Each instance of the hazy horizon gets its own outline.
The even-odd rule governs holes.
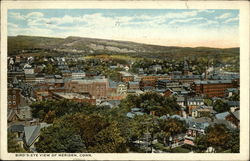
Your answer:
[[[229,48],[239,47],[239,10],[232,10],[212,9],[206,10],[184,9],[12,9],[8,11],[8,36],[15,36],[20,35],[35,36],[54,37],[65,38],[69,36],[103,39],[126,41],[148,44],[166,46],[193,47]]]
[[[77,37],[82,38],[97,39],[108,40],[119,41],[130,42],[143,44],[150,45],[162,46],[169,47],[184,47],[197,48],[201,47],[200,48],[204,47],[207,48],[218,48],[222,49],[233,48],[240,48],[240,46],[228,47],[218,47],[202,46],[194,46],[196,47],[188,46],[180,46],[174,45],[176,46],[170,45],[166,45],[154,44],[139,42],[127,40],[110,39],[98,38],[94,37],[90,37],[76,36],[59,37],[52,36],[48,36],[34,35],[33,35],[17,35],[13,37],[21,36],[34,37],[54,38],[60,38],[65,39],[69,37]]]

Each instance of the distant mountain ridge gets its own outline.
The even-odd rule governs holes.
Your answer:
[[[70,36],[66,38],[38,37],[40,36],[25,36],[19,35],[21,36],[8,36],[8,55],[14,55],[18,54],[23,50],[34,50],[32,49],[41,50],[48,50],[52,51],[72,53],[93,54],[128,54],[134,56],[154,56],[158,57],[163,56],[188,56],[198,54],[207,55],[220,54],[225,55],[223,54],[235,55],[239,54],[239,48],[228,48],[224,49],[204,47],[199,47],[195,48],[187,47],[165,46],[153,45],[146,44],[127,41],[123,41],[102,39],[92,38],[78,37]]]

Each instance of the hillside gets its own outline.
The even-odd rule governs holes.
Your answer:
[[[213,57],[224,56],[228,57],[235,56],[239,57],[239,48],[232,48],[224,49],[201,47],[196,48],[182,47],[175,47],[151,45],[132,42],[126,41],[121,41],[101,39],[88,38],[78,37],[56,38],[43,37],[27,36],[8,36],[8,55],[14,55],[28,53],[38,53],[40,54],[44,52],[48,54],[72,54],[76,53],[85,55],[94,54],[120,54],[133,56],[148,57],[152,57],[159,58],[163,56],[168,57],[199,56],[206,56]]]

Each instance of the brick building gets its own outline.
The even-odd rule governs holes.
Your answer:
[[[15,109],[17,109],[20,103],[21,95],[21,90],[22,89],[18,88],[9,87],[8,90],[8,108]]]
[[[133,81],[135,82],[130,81],[129,83],[128,81],[128,89],[132,89],[136,90],[140,88],[139,83],[140,82],[137,82]]]
[[[71,92],[82,93],[89,93],[91,96],[99,99],[100,98],[106,98],[108,94],[109,83],[107,79],[85,79],[81,80],[70,80],[67,82],[65,82],[65,86],[64,86],[67,90],[67,91]]]
[[[120,72],[120,78],[123,82],[127,82],[126,83],[130,81],[134,81],[134,76],[133,75],[129,73],[124,71],[120,71],[119,74]]]
[[[192,86],[192,88],[195,92],[203,95],[209,97],[224,97],[226,89],[230,88],[234,88],[236,86],[234,82],[231,80],[209,80],[205,81],[195,81]]]

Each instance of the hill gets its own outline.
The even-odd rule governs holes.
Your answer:
[[[68,54],[80,54],[84,55],[97,54],[119,54],[132,56],[149,57],[157,58],[168,57],[198,56],[219,57],[217,56],[228,57],[235,56],[239,57],[239,48],[231,48],[225,49],[202,47],[193,48],[187,47],[161,46],[155,45],[144,44],[126,41],[122,41],[101,39],[90,38],[78,37],[72,37],[72,36],[65,38],[38,37],[34,36],[8,36],[8,55],[15,55],[27,53],[40,54],[44,53],[53,55]]]

